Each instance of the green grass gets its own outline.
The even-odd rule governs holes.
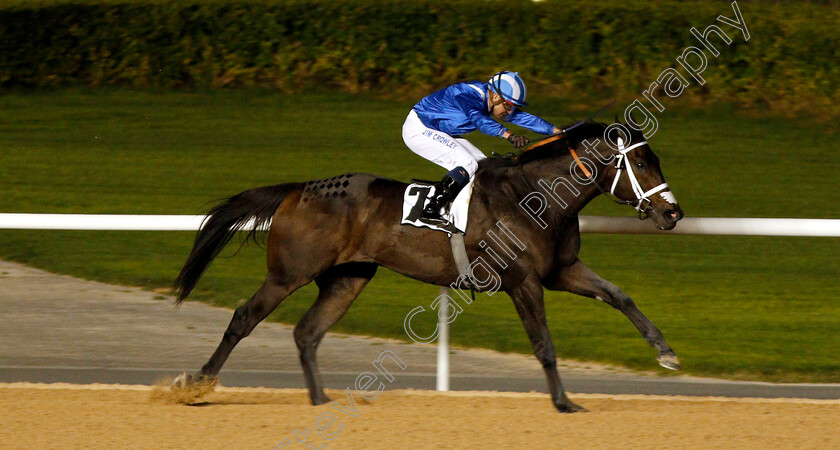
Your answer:
[[[443,171],[409,152],[401,141],[400,126],[412,102],[329,94],[288,95],[262,90],[191,92],[70,89],[53,91],[6,92],[0,96],[0,191],[2,212],[162,214],[203,214],[209,202],[255,186],[330,176],[350,171],[376,173],[402,180],[439,177]],[[837,276],[840,240],[828,238],[585,235],[580,257],[601,275],[622,287],[663,331],[691,374],[783,381],[840,382],[840,283]],[[658,116],[660,130],[650,143],[660,157],[668,181],[689,216],[836,218],[840,205],[835,179],[840,170],[837,126],[751,115],[720,107],[712,110],[669,110]],[[187,255],[194,235],[189,232],[68,232],[0,230],[0,256],[50,270],[108,282],[158,289],[168,287]],[[546,301],[551,329],[559,357],[610,362],[641,369],[655,370],[654,354],[627,319],[602,303],[566,294],[548,293]],[[402,328],[404,315],[417,305],[429,306],[438,290],[382,269],[335,330],[407,339]],[[453,324],[452,341],[459,345],[531,353],[527,338],[507,295],[481,296]],[[233,258],[237,245],[231,245],[211,268],[191,298],[232,307],[252,295],[265,273],[263,250],[250,244]],[[270,318],[292,324],[307,310],[317,291],[309,285],[287,299]],[[536,100],[532,110],[559,124],[569,122],[569,113],[584,115],[575,103],[556,100]],[[585,214],[632,215],[632,210],[599,198],[585,210]],[[472,141],[486,151],[508,152],[510,146],[501,140],[472,134]]]

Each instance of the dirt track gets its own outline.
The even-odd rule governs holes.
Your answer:
[[[592,412],[566,416],[555,413],[546,394],[514,394],[389,390],[365,404],[354,392],[358,410],[355,417],[329,406],[310,407],[305,390],[221,388],[195,407],[153,401],[149,386],[0,384],[0,448],[274,448],[289,438],[288,448],[304,448],[292,432],[308,430],[314,448],[840,448],[840,400],[778,400],[596,395],[573,395],[574,399]],[[0,350],[0,375],[11,377],[17,372],[35,376],[51,370],[67,376],[67,368],[91,368],[94,379],[117,369],[130,373],[153,368],[174,374],[179,370],[199,366],[213,350],[231,312],[189,302],[176,312],[155,294],[55,275],[0,260],[0,309],[5,321],[0,333],[6,343]],[[435,346],[408,345],[383,339],[329,336],[322,347],[326,370],[336,371],[336,386],[348,386],[384,348],[394,349],[416,373],[400,375],[397,381],[434,372]],[[234,353],[228,366],[274,374],[292,369],[299,384],[300,374],[290,326],[263,323]],[[452,357],[454,374],[497,373],[507,381],[537,375],[540,386],[545,386],[540,367],[532,357],[473,350],[454,350]],[[621,370],[571,362],[563,366],[563,375],[606,376],[595,384],[624,376]],[[336,416],[336,422],[321,432],[336,435],[328,442],[314,431],[316,419],[328,411]],[[333,399],[349,405],[343,391],[331,391]]]
[[[305,448],[295,440],[293,431],[311,429],[308,436],[314,448],[667,448],[840,448],[840,400],[789,400],[587,395],[573,396],[591,412],[571,415],[556,414],[543,394],[441,393],[422,391],[387,391],[366,404],[355,394],[358,409],[355,417],[327,405],[311,407],[303,390],[284,389],[222,388],[206,397],[200,406],[172,405],[154,399],[149,386],[85,385],[38,385],[24,384],[0,384],[0,448],[274,448],[285,439],[292,441],[284,448]],[[337,420],[322,431],[335,436],[328,442],[314,432],[316,418],[327,411],[333,413]],[[349,406],[343,392],[332,391],[331,398]]]

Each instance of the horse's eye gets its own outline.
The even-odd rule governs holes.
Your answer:
[[[640,161],[635,164],[636,166],[639,170],[644,170],[646,167],[645,163]]]

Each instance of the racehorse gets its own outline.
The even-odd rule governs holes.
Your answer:
[[[218,348],[197,375],[186,381],[215,379],[232,350],[244,338],[291,293],[314,280],[320,290],[316,300],[294,329],[294,337],[313,406],[331,401],[324,392],[316,360],[317,346],[329,328],[339,321],[374,275],[379,265],[420,281],[443,286],[457,281],[459,276],[446,233],[400,224],[405,183],[369,174],[346,174],[328,179],[255,188],[233,196],[210,210],[197,234],[193,248],[175,283],[178,305],[189,295],[211,262],[238,231],[248,231],[247,239],[266,227],[267,274],[261,286],[249,301],[237,308]],[[546,319],[543,288],[566,291],[600,300],[623,312],[637,328],[649,345],[658,351],[657,361],[666,368],[679,369],[679,361],[658,328],[636,307],[632,299],[616,286],[597,275],[577,257],[581,243],[578,213],[589,201],[607,192],[618,202],[635,206],[642,218],[649,217],[659,229],[672,229],[683,215],[660,170],[660,163],[640,133],[617,122],[615,126],[586,120],[515,155],[489,157],[480,162],[473,186],[465,244],[470,261],[482,254],[482,237],[501,221],[526,249],[499,271],[501,289],[510,295],[537,357],[544,369],[554,406],[563,413],[584,410],[566,396],[556,366],[556,358]],[[617,125],[623,136],[617,140],[608,135]]]

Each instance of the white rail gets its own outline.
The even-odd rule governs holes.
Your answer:
[[[88,214],[33,214],[5,213],[0,215],[0,229],[29,229],[52,230],[100,230],[159,231],[195,231],[199,228],[204,216],[192,215],[110,215]]]
[[[840,219],[741,218],[686,218],[679,222],[676,228],[670,231],[657,230],[650,221],[641,221],[635,218],[626,217],[580,216],[581,232],[589,233],[652,234],[729,235],[782,236],[840,237]],[[190,231],[198,230],[204,216],[196,215],[100,215],[78,214],[36,214],[0,213],[0,229],[84,230]]]
[[[823,237],[840,237],[840,219],[799,219],[777,218],[686,218],[680,221],[674,229],[669,231],[658,230],[652,224],[650,220],[646,221],[624,217],[580,216],[580,223],[581,231],[587,233],[653,234],[712,235],[788,236]]]

